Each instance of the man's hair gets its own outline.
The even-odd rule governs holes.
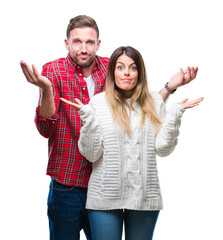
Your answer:
[[[128,47],[121,47],[115,50],[111,56],[109,62],[106,81],[106,86],[105,90],[106,94],[106,98],[110,106],[111,111],[114,119],[125,129],[128,134],[131,134],[130,123],[130,118],[127,113],[126,107],[134,111],[133,105],[134,101],[138,103],[142,111],[141,126],[142,127],[147,117],[151,121],[157,131],[161,123],[157,115],[154,101],[151,95],[148,90],[146,71],[143,59],[140,53],[135,49],[131,47],[127,46]],[[137,84],[133,90],[132,88],[132,93],[131,100],[129,105],[127,104],[126,99],[122,92],[115,83],[115,76],[114,74],[117,60],[119,56],[123,55],[124,54],[133,59],[136,65],[138,73],[138,77]]]
[[[88,16],[84,15],[80,15],[75,17],[71,19],[68,25],[66,34],[67,38],[67,40],[70,36],[70,31],[74,29],[75,28],[79,28],[90,27],[96,30],[97,35],[97,39],[99,39],[99,30],[96,21],[92,18]]]

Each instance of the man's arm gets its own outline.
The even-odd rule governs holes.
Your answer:
[[[176,73],[170,80],[167,85],[169,87],[165,88],[164,88],[159,92],[165,102],[171,93],[169,92],[177,89],[177,88],[187,84],[191,82],[194,78],[195,80],[198,71],[198,67],[188,67],[188,68],[184,70],[181,67],[180,72]],[[166,89],[169,88],[168,90]]]
[[[27,64],[23,61],[21,61],[20,64],[23,72],[28,82],[29,82],[34,85],[39,87],[41,91],[41,96],[39,104],[39,114],[41,117],[48,118],[52,117],[55,113],[55,104],[53,94],[52,85],[50,81],[45,77],[39,74],[39,73],[35,67],[36,66],[32,65],[32,68]]]

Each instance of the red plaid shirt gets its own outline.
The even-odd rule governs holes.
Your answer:
[[[41,135],[49,139],[48,144],[48,148],[49,160],[47,170],[47,174],[53,177],[57,181],[63,184],[72,186],[83,187],[87,187],[92,168],[90,163],[81,155],[78,149],[78,141],[80,133],[80,129],[82,124],[78,113],[70,106],[60,101],[60,96],[73,102],[76,97],[86,104],[90,101],[86,83],[83,77],[81,68],[75,65],[75,64],[68,53],[67,58],[62,58],[45,64],[42,71],[42,75],[47,77],[52,83],[56,109],[56,113],[49,119],[44,118],[39,115],[39,108],[37,106],[35,120],[36,126]],[[96,63],[93,71],[91,75],[95,82],[95,94],[96,94],[104,90],[104,86],[109,59],[96,56]]]

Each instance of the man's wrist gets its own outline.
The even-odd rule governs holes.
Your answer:
[[[52,86],[52,84],[50,84],[45,86],[43,87],[45,88],[41,87],[40,88],[42,92],[47,92],[48,93],[53,91]]]
[[[178,88],[174,89],[171,89],[168,84],[169,83],[168,81],[165,85],[165,89],[171,94],[173,94],[177,89]]]

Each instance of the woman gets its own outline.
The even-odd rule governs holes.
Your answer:
[[[89,216],[93,240],[115,240],[121,239],[123,222],[125,222],[125,240],[144,240],[152,239],[153,233],[159,212],[163,206],[156,166],[156,154],[163,157],[171,153],[174,149],[177,143],[181,118],[185,109],[195,107],[203,98],[190,102],[186,100],[172,106],[166,114],[165,105],[160,95],[148,91],[146,72],[141,54],[132,47],[120,47],[114,51],[109,62],[105,92],[95,95],[88,105],[83,105],[77,98],[75,104],[64,99],[60,99],[69,104],[79,111],[80,116],[84,123],[78,144],[80,151],[89,161],[93,162],[93,169],[89,183],[86,208],[89,209]]]

